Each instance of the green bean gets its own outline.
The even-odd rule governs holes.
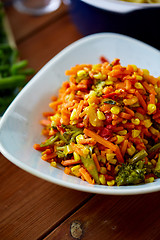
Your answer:
[[[134,163],[138,162],[140,160],[144,159],[148,154],[143,148],[141,151],[136,154],[135,154],[133,158],[129,160],[129,163],[133,164]]]
[[[24,75],[14,75],[16,76],[11,76],[4,78],[0,78],[0,89],[7,89],[7,88],[9,89],[15,87],[20,87],[24,86],[26,78],[26,76]]]

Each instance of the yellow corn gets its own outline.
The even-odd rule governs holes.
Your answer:
[[[117,81],[117,78],[115,77],[108,76],[108,80],[113,81]]]
[[[145,183],[150,183],[154,182],[154,177],[149,177],[151,178],[145,179]]]
[[[117,114],[115,115],[119,114],[120,110],[120,107],[116,106],[113,106],[110,111],[112,112],[110,113]]]
[[[109,163],[114,165],[118,162],[117,161],[116,159],[112,159],[108,161]]]
[[[156,111],[156,105],[154,104],[148,104],[147,108],[148,112],[149,115]]]
[[[116,135],[117,139],[115,143],[118,144],[119,144],[124,141],[125,137],[124,139],[124,136]]]
[[[113,81],[111,80],[106,80],[105,83],[107,85],[113,85]]]
[[[102,77],[102,73],[100,72],[98,73],[93,75],[94,78],[97,79],[101,79]]]
[[[133,68],[134,72],[136,72],[138,68],[137,67],[137,66],[133,64],[131,65]]]
[[[119,165],[117,165],[114,170],[115,174],[117,174],[121,166]]]
[[[79,143],[79,141],[84,139],[84,135],[80,134],[76,137],[76,142]]]
[[[77,76],[80,77],[84,76],[86,73],[86,71],[84,70],[80,70],[77,72]]]
[[[54,161],[53,161],[49,164],[53,167],[56,167],[57,165],[58,164]]]
[[[144,89],[142,84],[138,82],[135,83],[135,88],[140,89]]]
[[[140,81],[144,78],[142,76],[138,75],[136,75],[136,80],[140,80]]]
[[[114,186],[115,182],[115,180],[110,180],[112,181],[107,181],[107,185],[110,186]]]
[[[103,163],[106,163],[106,159],[105,156],[98,155],[98,157],[97,155],[98,161],[99,161]]]
[[[136,119],[132,118],[131,121],[133,124],[138,125],[140,124],[140,122],[139,118],[134,118]]]
[[[152,127],[150,127],[150,129],[151,133],[155,135],[159,135],[160,132],[156,129]]]
[[[142,69],[143,71],[143,75],[149,75],[150,74],[148,70],[146,69]]]
[[[107,171],[106,167],[101,167],[100,169],[100,173],[105,174],[107,173]]]
[[[104,113],[99,110],[97,112],[97,116],[99,120],[105,120],[106,118],[104,114]]]
[[[80,159],[79,153],[78,155],[76,152],[73,152],[74,159],[75,161],[79,161]]]
[[[127,123],[127,120],[123,120],[122,123],[125,124]]]
[[[119,135],[123,135],[122,136],[127,134],[127,130],[122,130],[118,132]]]
[[[82,166],[79,165],[78,165],[71,167],[71,169],[72,174],[74,174],[76,176],[80,176],[79,171],[80,167]]]
[[[71,122],[73,120],[75,120],[77,110],[75,109],[77,108],[74,108],[71,114],[70,118]]]
[[[106,157],[108,161],[113,160],[116,154],[112,153],[108,153],[107,152]]]
[[[141,113],[137,112],[135,113],[135,117],[139,119],[140,120],[144,120],[144,117]]]
[[[130,156],[132,156],[135,152],[136,150],[134,146],[132,144],[130,148],[127,148],[127,151]]]
[[[106,184],[106,180],[103,174],[100,174],[99,176],[99,180],[102,185],[105,185]]]
[[[147,128],[151,127],[152,123],[150,119],[146,119],[145,121],[144,119],[144,126]]]
[[[157,163],[155,159],[152,159],[151,162],[153,165],[157,165],[155,164]]]
[[[139,136],[141,131],[139,130],[134,129],[133,131],[132,129],[132,137],[135,138]]]

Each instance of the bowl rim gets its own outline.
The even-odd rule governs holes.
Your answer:
[[[111,11],[119,13],[126,13],[131,12],[137,10],[145,9],[154,8],[160,7],[160,3],[142,3],[130,2],[118,0],[84,0],[80,0],[83,2],[97,8],[104,10]]]
[[[2,145],[0,140],[0,151],[8,160],[27,172],[40,178],[61,186],[80,191],[98,194],[111,195],[131,195],[144,194],[159,191],[160,189],[160,185],[154,185],[151,183],[141,185],[127,186],[120,187],[114,186],[111,187],[98,185],[93,185],[93,186],[89,184],[81,185],[67,181],[55,178],[55,177],[45,174],[36,169],[31,167],[17,159],[8,152],[6,150]],[[116,38],[128,40],[141,45],[148,47],[157,53],[160,51],[147,44],[135,39],[121,34],[113,33],[97,33],[82,38],[74,42],[65,48],[55,56],[37,73],[15,98],[4,114],[0,122],[0,132],[1,132],[2,127],[5,122],[5,118],[8,118],[10,110],[14,107],[19,99],[28,88],[30,88],[30,85],[38,80],[39,75],[47,68],[49,68],[55,62],[63,57],[63,55],[71,51],[88,42],[91,42],[97,39],[98,40],[101,38]]]

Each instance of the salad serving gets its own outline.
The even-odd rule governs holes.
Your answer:
[[[115,59],[110,63],[103,57],[101,57],[101,63],[93,65],[91,64],[85,64],[77,65],[66,71],[66,74],[70,79],[63,83],[59,91],[58,97],[54,95],[50,104],[51,112],[43,112],[43,118],[40,123],[43,127],[42,133],[47,139],[41,143],[35,143],[34,148],[42,153],[41,159],[48,162],[54,167],[58,167],[58,163],[64,166],[64,172],[80,178],[91,184],[98,184],[112,186],[128,185],[153,182],[155,179],[160,177],[160,81],[160,77],[151,76],[148,70],[139,68],[135,65],[122,66],[119,59]]]

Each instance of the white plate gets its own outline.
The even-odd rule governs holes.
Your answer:
[[[122,35],[109,33],[101,33],[88,36],[72,44],[62,51],[44,66],[24,88],[18,95],[6,112],[2,118],[0,124],[0,149],[3,155],[13,163],[28,172],[41,178],[56,184],[66,187],[82,191],[103,194],[123,195],[149,193],[149,192],[160,191],[160,179],[159,179],[152,183],[134,186],[126,186],[114,187],[95,185],[90,185],[76,177],[65,175],[62,169],[51,167],[50,164],[41,160],[41,153],[33,149],[33,144],[41,142],[43,138],[40,134],[42,129],[38,122],[42,117],[42,112],[49,110],[48,104],[51,96],[56,94],[62,82],[68,79],[65,75],[65,70],[69,69],[76,64],[89,63],[95,64],[99,62],[99,57],[103,55],[104,56],[111,61],[115,58],[120,58],[123,66],[130,64],[135,64],[139,67],[148,69],[152,75],[156,76],[160,75],[160,52],[157,50],[141,42]]]

